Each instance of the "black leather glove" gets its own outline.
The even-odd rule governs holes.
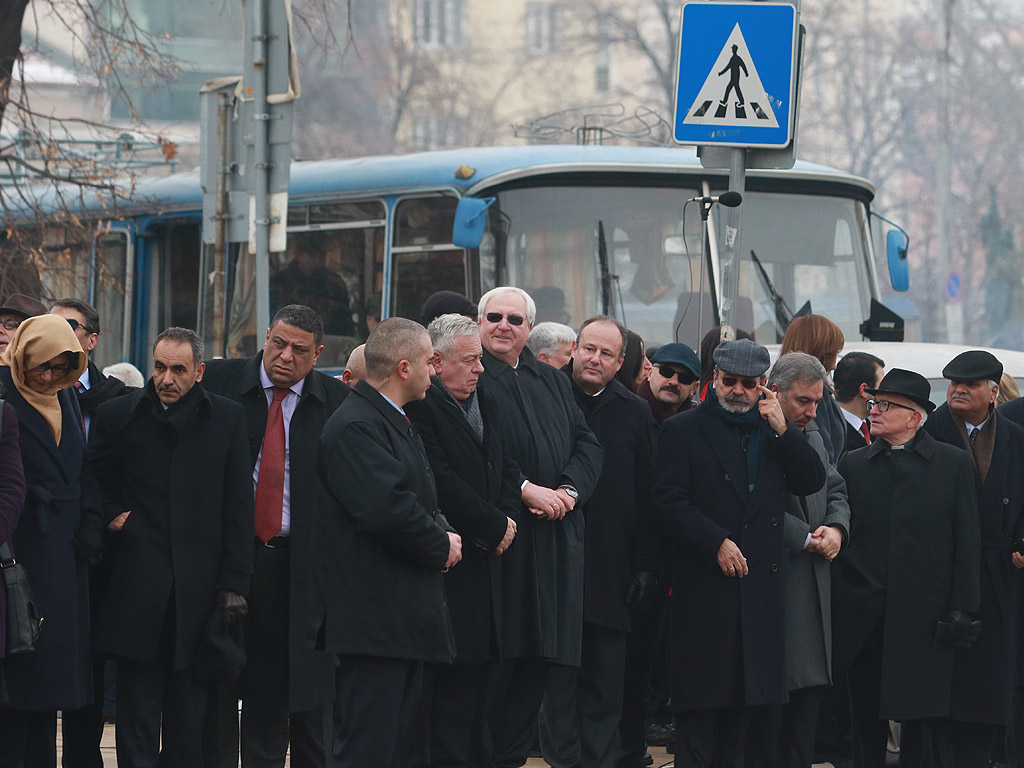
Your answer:
[[[957,648],[968,648],[978,637],[981,630],[981,621],[972,619],[971,615],[963,611],[953,610],[948,612],[946,616],[938,621],[936,631],[936,640],[945,645]]]
[[[98,565],[102,559],[103,547],[103,533],[100,525],[91,521],[84,521],[76,532],[73,541],[73,546],[78,559],[87,563],[92,566]]]
[[[222,627],[226,629],[243,619],[247,614],[247,602],[245,597],[231,590],[226,589],[222,589],[218,592],[217,605],[217,609],[222,612],[223,616]]]
[[[657,574],[651,571],[638,571],[633,577],[627,588],[625,595],[626,606],[630,611],[631,615],[636,616],[646,613],[652,606],[656,598],[658,581]]]

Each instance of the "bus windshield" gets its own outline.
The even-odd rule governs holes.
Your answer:
[[[696,203],[683,208],[688,199],[699,194],[696,184],[692,189],[597,186],[554,186],[513,189],[499,192],[490,212],[490,232],[479,249],[482,290],[506,283],[524,287],[538,302],[537,322],[552,320],[576,327],[589,316],[605,311],[616,316],[653,346],[675,340],[698,346],[698,311],[703,307],[702,331],[713,327],[722,263],[712,257],[712,269],[704,271],[704,292],[700,291],[700,215]],[[736,327],[754,334],[760,343],[776,343],[784,332],[786,319],[810,301],[812,311],[829,315],[850,339],[859,338],[858,325],[867,315],[872,284],[867,247],[868,229],[866,206],[852,198],[753,191],[745,195],[742,210],[742,245]],[[714,208],[710,224],[712,242],[721,244],[727,235],[720,209]],[[605,249],[599,248],[599,232],[603,232]]]

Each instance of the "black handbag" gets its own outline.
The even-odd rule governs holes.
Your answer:
[[[16,561],[8,544],[3,542],[0,546],[0,564],[6,596],[6,655],[31,652],[40,635],[43,618],[39,613],[24,566]],[[2,426],[3,400],[0,398],[0,426]]]
[[[40,634],[44,618],[40,616],[24,566],[15,560],[8,545],[5,543],[0,546],[0,562],[6,594],[6,654],[11,655],[33,651]]]

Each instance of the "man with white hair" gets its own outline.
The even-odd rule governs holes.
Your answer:
[[[530,331],[528,345],[538,360],[559,369],[565,366],[569,361],[572,355],[574,342],[576,341],[576,331],[569,326],[559,323],[550,321],[539,323]]]
[[[437,316],[427,327],[433,347],[434,376],[424,400],[406,405],[409,417],[422,438],[437,487],[440,511],[467,542],[460,565],[443,574],[448,610],[452,623],[456,653],[453,664],[438,666],[425,729],[430,731],[430,766],[469,766],[482,764],[487,685],[500,654],[499,625],[501,614],[501,556],[515,539],[520,502],[518,468],[505,452],[495,403],[487,392],[478,389],[482,352],[477,322],[460,314],[450,313]]]
[[[537,313],[533,299],[522,289],[505,286],[486,292],[479,302],[480,339],[484,350],[480,388],[494,396],[507,451],[520,467],[519,483],[521,496],[516,542],[502,559],[503,583],[502,661],[490,716],[495,768],[517,768],[525,763],[530,745],[529,731],[543,697],[549,663],[580,666],[583,616],[584,520],[578,506],[592,494],[602,466],[603,450],[574,400],[570,380],[556,368],[539,362],[526,344]]]
[[[981,628],[972,618],[979,608],[980,538],[974,476],[965,450],[939,442],[921,428],[935,406],[929,401],[930,385],[919,373],[893,368],[875,389],[868,389],[871,445],[842,455],[838,468],[846,481],[851,512],[850,541],[833,574],[833,630],[835,671],[848,671],[855,765],[865,768],[885,766],[888,720],[902,721],[900,765],[946,765],[950,748],[945,719],[950,717],[955,650],[971,645]]]

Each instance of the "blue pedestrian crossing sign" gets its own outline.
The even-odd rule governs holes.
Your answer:
[[[797,73],[798,16],[794,4],[769,2],[731,3],[694,0],[683,4],[677,78],[674,137],[677,143],[760,148],[784,148],[793,140]]]

